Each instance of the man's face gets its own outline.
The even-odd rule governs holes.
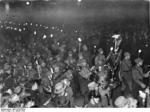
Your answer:
[[[103,61],[99,60],[98,63],[100,65],[104,64],[103,63]]]
[[[43,67],[47,66],[45,65],[47,64],[43,62],[41,65]]]
[[[54,70],[55,72],[59,72],[59,67],[55,67]]]
[[[72,57],[72,53],[69,53],[69,57]]]
[[[77,51],[75,47],[73,50],[74,53]]]
[[[139,62],[139,65],[142,66],[143,65],[143,61]]]
[[[103,51],[101,51],[100,54],[103,54]]]
[[[83,48],[84,51],[87,51],[88,50],[86,45],[84,45]]]
[[[28,69],[32,69],[32,66],[30,65],[29,64]]]
[[[130,55],[129,55],[124,58],[126,59],[130,59]]]
[[[83,62],[82,65],[84,67],[86,67],[87,63],[85,62]]]

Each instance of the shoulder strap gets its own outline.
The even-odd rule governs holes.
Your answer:
[[[135,69],[139,72],[141,76],[143,75],[140,70],[138,70],[135,66]]]
[[[130,69],[129,65],[125,62],[122,62],[128,67],[129,71]]]

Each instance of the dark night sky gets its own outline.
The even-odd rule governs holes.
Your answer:
[[[125,0],[121,0],[120,2],[115,2],[109,1],[103,2],[99,0],[91,0],[93,1],[87,0],[83,0],[79,5],[76,0],[71,0],[73,1],[68,2],[68,0],[59,0],[61,1],[55,0],[51,0],[54,2],[38,2],[40,1],[33,2],[28,6],[23,2],[11,2],[10,5],[10,12],[6,15],[4,8],[4,4],[2,1],[0,4],[0,17],[4,19],[6,18],[4,17],[10,18],[10,17],[16,20],[32,19],[33,20],[43,22],[47,22],[50,20],[54,22],[62,21],[67,23],[78,22],[80,20],[84,21],[86,19],[87,21],[87,19],[91,21],[109,21],[114,19],[115,20],[134,19],[136,20],[148,22],[148,11],[149,9],[148,2],[139,2],[141,1],[135,2],[125,2]]]

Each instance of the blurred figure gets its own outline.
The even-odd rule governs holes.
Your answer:
[[[121,63],[120,68],[120,75],[122,83],[122,91],[125,91],[123,92],[128,91],[131,93],[132,93],[132,79],[133,81],[132,76],[132,66],[130,58],[130,53],[126,52],[124,54],[124,58]]]

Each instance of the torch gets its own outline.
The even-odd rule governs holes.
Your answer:
[[[37,69],[39,77],[40,78],[41,78],[40,71],[41,73],[40,66],[37,60],[36,61]]]
[[[140,48],[138,51],[138,58],[139,58],[142,51]]]
[[[82,39],[80,38],[78,38],[79,46],[79,53],[80,55],[81,47]]]
[[[96,50],[97,46],[95,44],[94,46],[94,53],[96,53]]]

